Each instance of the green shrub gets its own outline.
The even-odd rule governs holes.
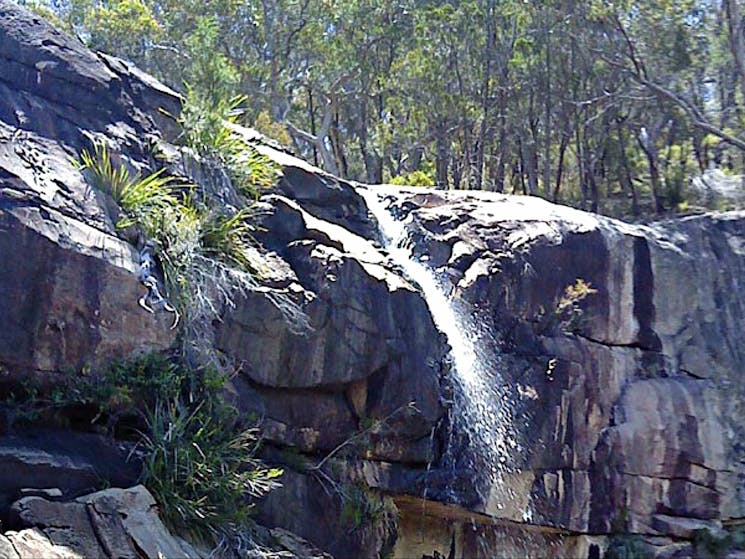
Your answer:
[[[119,427],[132,434],[132,429],[143,425],[148,411],[159,400],[177,391],[185,379],[183,371],[161,355],[155,353],[114,362],[104,371],[92,371],[87,367],[78,372],[68,371],[51,387],[43,385],[39,381],[30,380],[20,389],[9,395],[8,402],[12,402],[22,423],[34,423],[44,416],[48,419],[63,415],[73,408],[79,409],[78,415],[87,417],[85,421],[91,426],[104,425],[111,431]]]
[[[419,186],[428,187],[435,186],[435,182],[433,174],[422,170],[416,170],[411,172],[396,176],[390,180],[390,184],[405,186]]]
[[[202,222],[200,242],[204,253],[224,261],[229,264],[249,272],[256,270],[256,263],[250,259],[249,252],[256,243],[253,234],[256,229],[251,223],[254,216],[253,206],[247,206],[230,216],[213,212],[206,215]]]
[[[253,458],[258,448],[259,439],[255,429],[234,433],[227,429],[220,404],[209,398],[193,403],[178,395],[169,401],[160,400],[148,416],[148,430],[141,441],[146,452],[144,483],[156,498],[167,520],[180,530],[189,532],[197,538],[204,539],[219,532],[224,526],[244,524],[248,519],[253,499],[262,496],[278,485],[276,478],[282,475],[282,470],[266,468]]]
[[[640,536],[624,534],[622,535],[616,535],[611,538],[609,545],[604,554],[604,559],[653,559],[653,554]]]
[[[167,522],[204,540],[231,525],[239,525],[247,520],[254,499],[274,488],[282,471],[266,467],[254,458],[260,442],[256,429],[238,427],[237,411],[225,402],[221,392],[226,378],[210,368],[192,369],[162,355],[153,353],[116,362],[102,372],[83,371],[67,374],[55,387],[47,388],[28,382],[23,394],[13,394],[10,401],[30,424],[52,413],[59,416],[76,414],[82,425],[105,424],[109,431],[139,441],[137,447],[144,463],[142,481],[155,496]]]
[[[185,287],[186,270],[192,265],[194,255],[198,248],[200,219],[197,210],[190,204],[188,194],[191,188],[177,183],[173,177],[165,176],[162,169],[144,177],[133,176],[123,164],[115,164],[105,142],[94,143],[92,151],[85,149],[81,152],[79,168],[89,177],[91,186],[110,195],[121,209],[122,213],[116,224],[118,229],[134,228],[153,243],[163,266],[168,296],[178,301]]]
[[[179,206],[179,202],[173,192],[175,179],[163,175],[163,170],[141,177],[130,173],[124,165],[116,165],[113,161],[105,142],[95,142],[92,152],[86,149],[82,150],[78,167],[90,177],[91,186],[110,195],[126,214],[116,224],[118,228],[125,228],[136,224],[147,218],[151,214]]]
[[[590,283],[581,278],[577,278],[574,284],[567,286],[556,304],[554,311],[554,318],[558,323],[561,330],[567,332],[577,332],[581,326],[581,323],[584,313],[579,304],[589,296],[597,293],[597,290],[592,287]]]
[[[268,110],[262,110],[255,118],[252,123],[252,127],[269,138],[275,141],[283,147],[287,148],[292,146],[292,139],[288,131],[286,126],[273,120]]]
[[[374,523],[393,513],[391,506],[384,496],[361,483],[346,483],[341,488],[342,503],[341,518],[341,523],[347,527],[349,532],[353,532],[369,524]]]
[[[240,134],[236,128],[242,114],[240,107],[246,100],[245,96],[238,96],[230,98],[213,98],[205,96],[188,87],[179,120],[182,130],[181,140],[187,146],[203,157],[216,162],[225,168],[237,190],[249,198],[255,198],[261,189],[273,186],[281,174],[280,167],[269,158],[263,155]]]

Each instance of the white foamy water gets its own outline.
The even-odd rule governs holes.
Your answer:
[[[449,295],[450,289],[437,278],[434,271],[414,256],[407,230],[407,221],[398,220],[389,210],[391,199],[395,200],[396,192],[378,187],[360,188],[360,192],[377,221],[391,260],[403,269],[405,275],[420,287],[436,326],[445,334],[450,345],[455,393],[453,411],[455,429],[468,434],[467,465],[477,473],[473,483],[482,495],[486,508],[503,510],[512,493],[505,485],[505,476],[511,472],[506,464],[509,453],[517,452],[517,445],[510,431],[511,418],[508,390],[500,376],[496,345],[492,337],[465,306],[457,304]],[[445,460],[451,460],[454,467],[461,463],[464,457],[446,456]]]

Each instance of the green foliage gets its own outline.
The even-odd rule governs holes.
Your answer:
[[[92,152],[85,148],[81,153],[78,168],[89,176],[90,183],[95,188],[110,195],[119,206],[125,211],[126,215],[119,220],[116,227],[123,228],[129,227],[142,220],[152,213],[157,213],[178,206],[178,199],[173,195],[174,181],[172,177],[164,176],[161,170],[143,177],[131,174],[124,164],[114,164],[105,142],[95,142]]]
[[[235,128],[242,113],[241,106],[247,99],[243,96],[213,99],[205,96],[189,87],[179,120],[183,130],[181,138],[184,144],[192,149],[203,157],[213,160],[224,166],[237,189],[249,198],[255,198],[260,190],[274,185],[280,175],[280,167],[269,158],[261,154]]]
[[[610,541],[609,546],[606,550],[604,555],[604,559],[652,559],[654,555],[640,536],[624,534],[613,536]]]
[[[27,0],[19,2],[19,3],[40,16],[57,28],[69,33],[72,29],[68,22],[59,15],[55,10],[42,0]]]
[[[206,157],[212,157],[220,159],[228,159],[230,155],[238,151],[240,144],[234,133],[227,124],[233,124],[238,121],[240,114],[240,106],[246,99],[242,96],[226,97],[215,99],[209,98],[190,85],[186,86],[187,91],[179,118],[179,123],[182,129],[181,141],[200,155]]]
[[[131,174],[123,164],[116,164],[105,143],[94,143],[92,152],[86,149],[81,152],[80,168],[88,177],[90,184],[95,188],[110,195],[123,211],[116,224],[117,228],[124,229],[133,227],[153,242],[163,265],[168,292],[171,297],[179,299],[186,287],[188,271],[193,264],[194,255],[199,251],[200,219],[198,212],[190,203],[187,194],[190,189],[177,183],[173,178],[164,175],[164,170],[157,171],[143,178]]]
[[[218,19],[215,15],[197,17],[196,28],[184,40],[186,52],[191,62],[187,67],[184,82],[189,84],[187,91],[197,94],[209,104],[214,106],[231,97],[236,89],[239,79],[238,73],[227,57],[220,51],[220,27]]]
[[[159,354],[153,353],[115,362],[108,369],[93,372],[87,368],[77,373],[70,372],[51,388],[29,381],[22,394],[12,394],[5,400],[18,410],[25,422],[48,421],[50,414],[73,417],[84,425],[105,425],[110,432],[116,431],[119,436],[139,439],[137,453],[143,457],[144,467],[142,481],[155,496],[167,520],[176,527],[204,540],[229,526],[246,522],[254,499],[276,487],[281,470],[266,467],[254,458],[260,444],[256,429],[238,429],[237,411],[223,400],[222,391],[226,377],[209,368],[195,370]]]
[[[232,178],[251,197],[262,184],[277,180],[272,172],[265,181],[254,151],[241,161],[233,156],[247,146],[229,147],[237,139],[221,124],[226,120],[253,122],[257,129],[349,179],[400,183],[535,194],[595,211],[638,218],[682,208],[689,202],[688,179],[714,164],[741,173],[740,148],[727,143],[721,136],[745,137],[742,86],[730,46],[725,3],[703,3],[692,0],[648,2],[540,2],[463,0],[458,2],[275,0],[260,2],[173,0],[70,0],[18,0],[53,18],[93,47],[127,57],[186,95],[185,119],[191,132],[185,143],[228,164]],[[238,91],[252,102],[231,114],[231,100]],[[649,161],[640,142],[642,129],[649,135]]]
[[[83,16],[83,24],[90,34],[90,42],[95,48],[107,52],[116,53],[124,58],[135,59],[145,56],[150,46],[162,37],[163,30],[152,11],[152,2],[141,0],[109,0],[105,2],[92,2]]]
[[[260,153],[255,147],[244,142],[234,154],[228,168],[232,171],[236,185],[243,194],[249,197],[254,197],[263,189],[269,188],[275,185],[281,173],[279,165],[275,163],[268,157]]]
[[[383,495],[360,483],[347,483],[341,489],[342,501],[341,522],[348,527],[348,532],[353,532],[378,521],[393,513],[390,505]]]
[[[411,172],[396,176],[390,180],[390,184],[406,186],[417,186],[430,187],[435,185],[435,181],[432,174],[423,170],[416,170]]]
[[[730,531],[721,531],[715,533],[705,528],[695,530],[692,540],[694,551],[694,556],[698,559],[718,559],[722,557],[726,557],[730,551],[737,550],[745,550],[745,530],[741,527]]]
[[[250,248],[255,245],[253,235],[255,228],[251,223],[254,216],[253,206],[246,206],[231,216],[214,213],[208,214],[203,220],[202,224],[200,242],[205,254],[224,260],[226,263],[248,271],[257,271],[257,264],[250,256]]]
[[[191,195],[193,188],[180,185],[161,170],[142,178],[131,174],[123,164],[117,164],[104,143],[95,143],[92,150],[83,149],[79,166],[93,187],[109,194],[123,211],[117,222],[117,228],[134,228],[155,244],[156,252],[163,265],[168,294],[184,313],[195,298],[193,291],[202,288],[195,284],[194,269],[201,257],[217,260],[243,271],[253,273],[260,271],[260,266],[251,256],[250,247],[254,246],[253,208],[250,204],[231,215],[193,203]],[[271,180],[276,180],[277,169],[266,157],[254,155],[255,149],[238,140],[222,121],[206,119],[201,130],[191,130],[193,142],[204,141],[200,146],[211,153],[224,152],[233,153],[232,170],[238,169],[250,178],[244,178],[252,188],[265,185]],[[214,133],[223,134],[219,137],[209,136]]]
[[[274,140],[284,147],[289,148],[292,144],[292,140],[285,126],[273,120],[271,116],[267,110],[261,110],[252,122],[252,127],[269,138]]]
[[[29,381],[20,393],[12,394],[10,400],[19,411],[24,422],[33,422],[44,416],[49,417],[61,415],[72,407],[88,411],[82,415],[88,416],[90,425],[104,425],[110,431],[120,427],[126,431],[128,427],[142,425],[149,411],[158,401],[178,392],[183,384],[191,378],[192,373],[178,366],[160,354],[153,353],[113,362],[108,368],[93,372],[88,366],[77,372],[69,371],[51,387],[45,386],[34,380]]]
[[[557,320],[562,331],[570,332],[574,332],[578,331],[581,325],[581,321],[584,314],[580,304],[589,296],[597,293],[596,289],[592,288],[591,284],[581,278],[577,278],[574,284],[567,286],[557,303],[554,312],[555,319]]]
[[[142,444],[146,452],[144,483],[156,497],[167,519],[181,530],[205,539],[225,526],[246,523],[253,499],[262,496],[278,485],[277,478],[283,474],[281,470],[263,466],[253,458],[258,448],[258,435],[254,429],[233,433],[226,429],[226,423],[233,417],[225,417],[227,408],[211,392],[196,398],[192,391],[189,399],[180,393],[169,400],[160,400],[148,416],[148,432],[143,435]]]

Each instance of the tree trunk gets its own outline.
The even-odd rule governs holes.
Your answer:
[[[562,179],[565,154],[571,138],[571,133],[565,131],[562,134],[559,149],[556,176],[553,197],[554,202],[558,201]]]
[[[504,192],[505,186],[505,172],[507,163],[508,153],[507,124],[506,114],[507,106],[507,96],[503,88],[499,94],[499,126],[498,157],[494,181],[494,190],[497,192]]]
[[[745,101],[745,47],[743,39],[743,31],[742,18],[737,0],[723,0],[727,19],[728,29],[728,34],[730,50],[733,56],[739,79],[740,87]]]
[[[314,108],[313,101],[312,88],[309,84],[307,88],[308,98],[308,111],[310,126],[310,132],[312,136],[316,137],[316,130]],[[315,141],[312,145],[314,166],[318,166],[318,150]]]
[[[646,134],[638,134],[637,139],[639,144],[648,161],[652,191],[653,202],[656,213],[663,214],[665,210],[663,201],[660,192],[660,177],[658,163],[657,150],[653,143]]]
[[[448,144],[449,144],[447,135],[446,126],[441,124],[437,126],[435,133],[436,149],[436,162],[435,166],[436,175],[435,179],[437,188],[448,189],[449,184],[448,175],[449,153]]]
[[[623,172],[621,176],[622,187],[630,193],[632,202],[632,213],[635,217],[639,215],[639,211],[638,198],[634,182],[630,163],[626,149],[626,142],[627,140],[623,132],[623,125],[620,123],[617,124],[617,132],[619,141]]]
[[[543,189],[546,197],[550,196],[551,166],[551,114],[552,110],[551,65],[551,34],[548,28],[548,22],[546,22],[546,28],[544,31],[546,39],[545,55],[546,71],[546,94],[544,98],[544,102],[545,120],[543,128],[544,132],[543,161]]]

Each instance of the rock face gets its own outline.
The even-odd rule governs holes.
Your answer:
[[[117,237],[100,195],[89,189],[71,161],[94,138],[107,137],[123,144],[133,166],[143,166],[147,160],[147,136],[158,132],[159,108],[177,110],[179,103],[174,94],[153,80],[142,81],[134,70],[111,58],[98,56],[15,4],[0,2],[0,169],[0,256],[0,312],[5,317],[3,334],[0,338],[0,373],[12,376],[31,373],[51,373],[104,362],[136,350],[155,350],[170,346],[174,335],[165,326],[169,319],[146,314],[136,305],[142,289],[137,283],[135,249]]]
[[[396,557],[546,556],[601,557],[608,545],[623,545],[618,536],[643,535],[658,557],[689,557],[703,528],[716,536],[745,519],[745,385],[739,377],[745,365],[741,333],[745,325],[745,213],[712,214],[645,226],[627,224],[524,197],[355,185],[335,178],[263,142],[259,134],[241,129],[261,151],[283,166],[283,179],[261,199],[261,240],[270,263],[257,291],[237,297],[214,324],[214,347],[240,365],[229,386],[229,398],[244,416],[262,419],[265,459],[286,468],[285,484],[258,509],[257,537],[279,556]],[[0,0],[0,316],[0,396],[7,397],[31,375],[53,386],[64,376],[134,353],[170,349],[177,340],[168,315],[146,313],[139,305],[138,254],[114,227],[105,196],[91,189],[71,161],[95,139],[106,139],[124,164],[143,173],[154,168],[153,144],[170,159],[167,166],[227,205],[241,200],[225,175],[173,145],[179,96],[125,62],[90,51],[8,0]],[[14,428],[12,402],[3,401],[0,412],[0,518],[12,531],[0,537],[0,556],[181,556],[201,553],[166,532],[157,519],[152,498],[141,488],[87,494],[104,484],[136,485],[139,471],[119,444],[88,433],[25,433]],[[497,364],[485,374],[486,393],[505,394],[503,420],[511,446],[471,461],[473,437],[458,414],[456,380],[446,337],[435,326],[423,288],[391,260],[362,194],[364,188],[380,195],[406,225],[413,256],[432,269],[461,313],[481,330],[473,333]],[[304,313],[289,317],[278,296],[290,296]],[[502,483],[482,474],[500,463]]]
[[[711,521],[728,522],[743,518],[743,386],[737,379],[745,364],[739,335],[743,321],[743,293],[739,286],[744,264],[745,213],[700,216],[651,226],[636,226],[559,207],[534,199],[471,193],[426,193],[414,189],[389,191],[393,209],[407,218],[420,256],[426,256],[442,276],[450,279],[458,296],[478,308],[480,318],[499,334],[503,365],[494,380],[513,386],[511,432],[523,450],[514,460],[521,482],[512,479],[512,501],[525,503],[535,523],[576,532],[676,535],[676,522],[691,522],[706,529]],[[597,291],[575,302],[577,320],[568,325],[557,311],[568,287],[581,278]],[[505,516],[484,498],[474,508],[496,517]],[[511,519],[520,521],[518,508]]]
[[[71,502],[54,502],[38,496],[25,497],[12,504],[10,525],[18,529],[1,536],[16,552],[18,557],[117,557],[134,559],[140,557],[155,559],[159,557],[199,557],[200,553],[186,542],[172,536],[158,518],[156,502],[143,486],[137,486],[130,489],[110,489],[83,496]]]

